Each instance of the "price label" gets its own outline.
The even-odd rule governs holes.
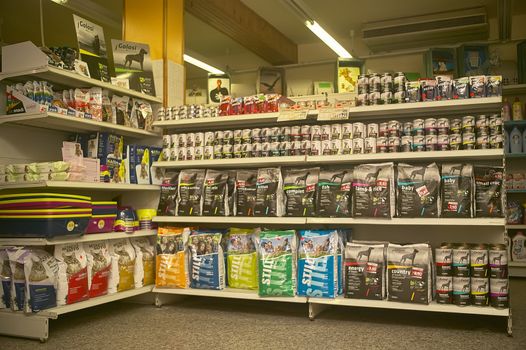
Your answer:
[[[292,121],[303,120],[307,119],[308,111],[307,109],[296,109],[298,110],[291,109],[287,109],[285,110],[280,110],[279,113],[277,120],[279,122]]]
[[[319,109],[317,120],[322,121],[342,120],[346,120],[349,119],[349,108],[325,107],[327,108],[323,108]]]

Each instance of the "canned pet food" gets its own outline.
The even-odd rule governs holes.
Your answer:
[[[452,250],[451,245],[445,244],[440,247],[435,249],[436,273],[437,276],[452,276]]]
[[[158,108],[157,113],[157,120],[162,121],[166,120],[165,119],[165,111],[164,106],[163,108],[162,106]]]
[[[214,132],[214,145],[222,145],[224,140],[224,132],[220,130]]]
[[[195,136],[195,147],[199,147],[204,146],[204,133],[202,132],[198,132],[194,134]]]
[[[259,128],[256,128],[252,129],[252,143],[261,142],[261,129]]]
[[[437,135],[437,122],[436,118],[426,118],[424,122],[425,134],[428,135]]]
[[[241,153],[241,157],[244,158],[248,158],[252,157],[252,153],[253,145],[249,143],[247,143],[242,145]]]
[[[222,159],[223,157],[223,145],[219,145],[219,144],[214,146],[214,154],[213,158],[216,159]]]
[[[234,144],[242,144],[243,142],[243,130],[241,129],[237,129],[233,131],[233,136]],[[223,145],[225,140],[224,137],[224,133],[223,135]]]
[[[289,141],[284,141],[280,142],[279,151],[280,149],[280,156],[289,156],[291,155],[292,147],[292,143]]]
[[[509,308],[509,301],[508,292],[509,282],[507,278],[502,279],[494,278],[490,278],[490,306],[497,308]]]
[[[369,103],[368,99],[369,95],[368,93],[361,93],[363,94],[358,94],[357,99],[357,105],[360,106],[367,106]]]
[[[181,147],[186,147],[187,143],[187,134],[179,134],[178,139],[178,146]]]
[[[261,142],[270,142],[271,130],[270,128],[262,128],[261,131]],[[299,134],[299,130],[298,128],[298,133],[296,134]]]
[[[413,134],[413,123],[411,122],[404,122],[404,123],[402,127],[402,136],[412,136]]]
[[[321,141],[321,154],[324,155],[330,155],[331,153],[331,141],[329,140],[323,140],[325,141]]]
[[[343,140],[342,141],[342,154],[349,155],[347,154],[352,154],[352,147],[353,149],[352,139],[345,139]]]
[[[242,132],[241,139],[241,143],[245,144],[247,143],[251,143],[252,141],[252,130],[250,129],[243,129]],[[272,128],[273,133],[274,132],[274,128]],[[279,128],[277,128],[278,130],[277,132],[279,133]]]
[[[367,124],[367,137],[377,138],[378,137],[379,129],[379,125],[376,123],[371,123]]]
[[[365,124],[360,122],[356,122],[358,123],[353,123],[353,130],[352,135],[353,133],[353,138],[364,138],[365,136]]]
[[[404,91],[395,91],[393,95],[393,103],[404,103],[406,98],[406,92]]]
[[[300,155],[309,155],[310,153],[311,145],[311,141],[309,140],[304,140],[302,141],[301,142],[301,151]]]
[[[169,107],[167,107],[164,113],[164,120],[172,120],[173,116],[173,109]]]
[[[195,139],[195,133],[187,133],[187,139],[186,146],[189,147],[195,147],[196,144]]]
[[[446,151],[450,149],[449,144],[449,135],[440,135],[440,133],[437,137],[437,150],[442,151]]]
[[[321,141],[330,140],[331,138],[331,125],[327,125],[327,124],[325,125],[321,125]]]
[[[334,155],[338,155],[342,154],[342,140],[338,139],[333,139],[331,142],[331,154]]]
[[[160,159],[163,161],[176,161],[177,159],[178,146],[173,148],[163,148]],[[1,176],[4,178],[4,175]]]
[[[477,134],[476,141],[476,149],[489,149],[490,147],[490,139],[488,134],[484,133],[482,134]]]
[[[462,119],[462,127],[463,133],[474,133],[475,131],[475,117],[473,116],[464,116]]]
[[[449,130],[450,126],[449,119],[445,118],[440,118],[438,119],[437,120],[437,125],[438,135],[449,135]]]
[[[503,148],[503,138],[502,134],[497,134],[495,135],[491,135],[489,138],[490,148],[494,149],[498,149]]]
[[[252,144],[252,157],[261,157],[262,155],[262,143],[258,142]]]
[[[223,133],[223,144],[228,144],[233,145],[234,143],[234,131],[232,130],[225,130]]]
[[[437,150],[438,136],[437,138],[437,135],[430,134],[432,135],[426,135],[425,138],[426,147],[426,151],[433,151]]]
[[[479,245],[475,245],[471,247],[470,254],[470,273],[471,277],[485,278],[489,277],[488,258],[488,250],[486,244],[481,244]]]
[[[270,143],[270,157],[279,157],[280,155],[280,142],[276,141]]]
[[[471,304],[477,306],[488,306],[489,298],[489,289],[490,287],[488,278],[475,277],[471,277],[471,292],[470,290],[471,298]]]
[[[460,244],[453,248],[452,252],[453,256],[452,265],[452,275],[455,277],[470,277],[470,252],[468,244]]]
[[[453,278],[449,276],[440,276],[436,275],[436,302],[439,304],[451,304],[453,296]]]
[[[380,104],[392,104],[393,102],[393,93],[389,91],[385,91],[380,94]]]
[[[398,137],[400,136],[401,126],[400,122],[396,120],[392,120],[388,122],[388,133],[389,137]]]
[[[368,105],[377,105],[381,104],[381,93],[379,92],[370,92],[367,97],[367,101]]]
[[[357,80],[358,90],[358,94],[367,94],[369,89],[369,80],[367,76],[363,74],[358,76],[358,82]]]
[[[322,133],[320,125],[314,125],[312,126],[311,127],[311,141],[321,141],[321,133]]]
[[[318,140],[316,141],[311,141],[311,146],[310,155],[314,156],[318,156],[321,155],[322,143],[322,142]]]
[[[386,93],[387,92],[392,93],[394,89],[393,88],[393,76],[390,74],[392,73],[383,73],[380,79],[381,85],[381,91],[382,93]]]
[[[332,124],[331,127],[331,138],[332,140],[341,139],[342,137],[342,125],[340,124]]]
[[[280,136],[280,128],[278,127],[272,127],[270,133],[270,142],[279,142]],[[309,136],[310,138],[310,135]]]
[[[204,147],[204,154],[203,158],[207,160],[215,158],[214,157],[214,146],[210,145]]]
[[[413,151],[416,152],[422,152],[426,150],[426,143],[425,136],[421,135],[415,135],[417,136],[413,136]]]
[[[424,128],[425,124],[425,121],[422,119],[416,119],[414,120],[413,121],[413,136],[424,136],[425,134]]]
[[[352,149],[353,147],[352,153],[355,154],[363,154],[364,152],[364,139],[362,138],[353,138],[352,141]]]
[[[280,128],[280,141],[291,141],[291,127],[287,126],[285,126]],[[254,137],[254,131],[256,130],[253,130],[253,139]]]
[[[377,149],[377,153],[387,153],[388,151],[388,141],[387,137],[379,137],[376,139]]]
[[[393,83],[394,91],[397,92],[404,92],[405,88],[405,84],[407,80],[404,73],[402,72],[396,72],[394,76]]]
[[[272,155],[271,152],[271,143],[269,142],[263,142],[261,146],[261,156],[264,157],[269,157]]]
[[[479,132],[480,129],[484,129],[488,127],[489,127],[489,121],[487,116],[485,115],[478,115],[476,118],[476,124],[475,122],[477,132]]]
[[[346,123],[342,124],[342,139],[352,139],[352,124],[350,123]]]
[[[508,277],[508,256],[507,252],[506,245],[502,244],[495,244],[490,247],[489,253],[490,275],[491,278],[498,278],[500,279]]]
[[[450,149],[453,150],[458,150],[462,149],[462,139],[461,134],[456,133],[458,134],[451,134],[449,137],[449,141]]]
[[[388,137],[388,124],[387,122],[383,122],[379,124],[379,137]]]
[[[222,157],[225,159],[229,159],[233,158],[233,145],[226,144],[228,145],[223,145],[222,153]]]
[[[214,132],[205,132],[205,146],[212,146],[214,145],[215,135],[214,137]]]
[[[311,126],[309,125],[302,125],[301,127],[301,131],[302,139],[303,141],[307,140],[310,141],[311,139]]]
[[[453,304],[460,306],[465,306],[470,305],[470,277],[452,277],[453,285]]]
[[[462,125],[462,121],[461,119],[455,118],[450,121],[450,132],[453,133],[461,133]]]
[[[195,160],[195,147],[187,147],[186,150],[186,160]]]
[[[498,114],[494,114],[489,117],[489,125],[490,133],[493,134],[501,134],[502,132],[502,122],[503,124],[502,117]]]
[[[411,136],[402,136],[401,139],[401,151],[404,152],[410,152],[412,151],[412,147],[413,137]]]
[[[242,158],[242,145],[240,144],[234,144],[233,147],[233,154],[234,158]]]
[[[178,150],[177,157],[177,161],[183,161],[187,160],[187,147],[179,147]]]
[[[197,160],[203,160],[204,154],[204,146],[198,146],[200,147],[195,147],[194,155],[194,159]]]
[[[378,73],[373,73],[368,76],[369,93],[370,92],[375,92],[380,93],[381,91],[381,79]]]
[[[377,149],[376,144],[376,138],[372,137],[366,137],[364,141],[364,153],[367,154],[376,153]]]
[[[398,137],[389,137],[388,140],[388,152],[391,153],[399,152],[400,150],[400,138]]]
[[[474,133],[463,133],[462,136],[462,148],[465,150],[471,150],[475,149],[476,140],[475,135]]]
[[[163,148],[168,148],[172,147],[172,135],[163,135],[162,144]]]

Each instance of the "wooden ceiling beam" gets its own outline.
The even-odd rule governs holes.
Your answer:
[[[185,10],[189,13],[223,33],[254,53],[273,65],[292,64],[298,62],[298,52],[297,45],[288,38],[255,12],[239,0],[185,0]]]

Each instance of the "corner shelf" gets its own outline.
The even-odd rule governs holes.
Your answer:
[[[96,191],[160,191],[160,185],[148,185],[134,184],[116,183],[94,182],[64,181],[53,181],[49,180],[47,181],[17,183],[5,183],[0,185],[0,190],[35,188],[51,188],[72,189]]]

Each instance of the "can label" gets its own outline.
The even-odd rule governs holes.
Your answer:
[[[414,120],[413,121],[413,131],[414,135],[424,135],[424,120],[422,119],[416,119]]]
[[[462,138],[460,134],[451,134],[449,137],[450,150],[460,150],[462,145]]]
[[[474,133],[470,133],[464,132],[462,135],[462,143],[463,149],[468,150],[476,149],[475,148],[475,144],[476,142],[475,135]]]
[[[321,141],[331,140],[331,125],[321,125]]]
[[[401,125],[399,121],[395,120],[392,120],[388,122],[388,133],[390,137],[398,137],[400,134],[401,129]]]
[[[270,142],[271,129],[269,128],[262,128],[261,131],[261,142]],[[299,135],[299,130],[298,133]]]
[[[241,157],[244,158],[248,158],[252,157],[252,151],[253,147],[252,144],[248,143],[242,145],[241,153]]]
[[[388,135],[388,123],[384,122],[383,122],[379,124],[379,136],[382,137],[387,137]]]
[[[452,249],[448,248],[436,248],[435,251],[436,268],[436,272],[437,276],[452,276]]]
[[[222,159],[223,157],[223,145],[215,145],[214,148],[214,159]]]
[[[280,154],[280,156],[289,156],[291,155],[292,145],[290,141],[282,141],[279,146]]]
[[[412,136],[413,132],[413,123],[411,122],[406,122],[403,124],[402,131],[402,135],[405,136]]]
[[[197,160],[202,160],[204,156],[204,146],[198,146],[200,147],[195,147],[194,154],[194,159]]]
[[[331,138],[332,140],[341,139],[342,137],[342,125],[340,124],[332,124],[331,127]]]
[[[367,95],[368,105],[377,105],[381,104],[381,94],[378,90],[378,92],[372,92]]]
[[[252,157],[261,157],[262,155],[262,143],[258,142],[252,144]]]
[[[275,141],[270,143],[270,156],[273,157],[279,157],[280,155],[280,143],[277,141]]]
[[[438,121],[437,122],[436,126],[439,128],[448,128],[448,130],[450,126],[449,119],[447,118],[440,118],[436,120]]]
[[[340,155],[342,150],[342,140],[338,139],[333,139],[331,142],[331,155]]]
[[[322,132],[321,127],[320,125],[313,125],[311,128],[311,141],[321,141],[321,136]]]
[[[400,138],[398,137],[389,137],[388,140],[388,152],[392,153],[399,152],[400,150]]]
[[[391,104],[393,101],[393,93],[390,91],[385,91],[381,93],[380,98],[380,102],[383,104]]]
[[[252,130],[252,143],[259,142],[261,142],[261,129],[259,128],[255,128],[253,129]]]
[[[301,129],[302,140],[309,140],[310,142],[311,132],[311,126],[309,125],[303,125],[302,124]]]
[[[406,92],[404,91],[395,91],[393,97],[393,103],[404,103],[405,101],[406,96]]]
[[[490,276],[492,278],[498,278],[500,279],[508,277],[508,256],[506,250],[498,250],[490,249],[489,252]]]
[[[205,146],[204,149],[204,153],[203,158],[207,160],[215,158],[214,157],[214,146],[210,146]]]
[[[194,160],[195,158],[195,147],[187,147],[186,150],[186,160]]]
[[[352,139],[345,139],[343,140],[342,141],[342,154],[349,155],[347,154],[352,154],[353,145],[352,143]]]
[[[357,83],[358,89],[358,94],[366,94],[368,93],[369,83],[368,77],[365,75],[359,75]]]
[[[488,259],[488,250],[484,249],[471,249],[470,254],[470,273],[471,277],[487,278],[489,276]]]
[[[475,125],[477,129],[489,127],[489,121],[486,115],[480,115],[476,117],[476,123]]]
[[[470,295],[470,277],[452,277],[453,285],[453,304],[461,306],[469,305],[471,304]]]
[[[509,299],[508,292],[509,282],[507,278],[502,279],[494,278],[490,278],[490,303],[492,307],[501,308],[509,308]]]
[[[420,152],[425,151],[426,147],[425,136],[421,135],[416,135],[414,136],[413,137],[413,151],[418,152]]]
[[[172,139],[171,135],[163,135],[162,144],[163,148],[168,148],[172,147]]]
[[[291,127],[286,126],[280,128],[280,141],[290,141],[291,139]],[[253,131],[253,139],[254,137],[254,129]]]
[[[368,79],[369,91],[372,92],[376,92],[380,93],[381,89],[381,80],[379,75],[375,73],[371,74],[370,74]]]
[[[364,141],[364,153],[366,154],[377,153],[376,150],[377,152],[376,138],[372,137],[366,137]]]
[[[449,135],[438,135],[437,140],[437,146],[438,150],[443,151],[449,150]]]
[[[278,127],[272,127],[270,133],[270,142],[278,142],[280,138],[280,128]]]
[[[321,141],[321,154],[324,155],[330,155],[331,153],[331,141],[329,140],[323,140],[325,141]]]
[[[239,129],[237,129],[233,131],[233,136],[234,144],[241,144],[243,140],[243,130]],[[222,136],[222,143],[224,143],[224,134],[220,136]],[[218,136],[216,133],[216,137]]]
[[[301,150],[300,155],[308,155],[310,154],[311,142],[310,140],[305,140],[301,141]]]
[[[394,90],[397,91],[402,92],[405,88],[406,78],[404,73],[403,72],[399,72],[397,73],[396,73],[393,80],[394,86]]]
[[[367,93],[359,93],[357,97],[357,105],[360,106],[365,106],[369,104],[368,100],[369,94]]]
[[[322,142],[318,140],[316,141],[311,141],[311,146],[310,155],[315,156],[321,155],[321,150],[322,148],[321,144]]]
[[[362,138],[353,138],[352,141],[353,148],[352,153],[355,154],[363,154],[364,152],[364,139]]]
[[[350,123],[346,123],[342,124],[342,139],[352,139],[352,124]]]
[[[437,148],[437,144],[438,140],[437,135],[426,135],[425,138],[426,147],[426,151],[435,151]]]
[[[411,136],[402,136],[401,141],[401,151],[404,152],[411,152],[412,150],[413,137]]]
[[[489,139],[489,143],[491,148],[494,149],[498,149],[503,148],[503,139],[502,134],[499,134],[495,135],[491,135]]]
[[[364,138],[365,136],[365,124],[360,122],[356,122],[358,123],[353,123],[353,130],[352,135],[353,133],[353,138]]]
[[[187,156],[187,148],[185,147],[179,147],[178,150],[177,157],[177,161],[185,161]]]
[[[223,143],[224,136],[224,132],[220,130],[214,132],[214,144],[217,145],[222,145]],[[235,138],[235,135],[234,136]]]
[[[189,147],[195,147],[195,133],[188,133],[187,135],[187,139],[186,146]]]
[[[453,255],[452,271],[454,277],[470,277],[470,250],[466,248],[467,249],[453,249],[452,253]]]
[[[212,146],[214,145],[215,135],[214,137],[214,132],[205,132],[205,146]]]
[[[387,147],[388,143],[388,139],[385,137],[379,137],[376,139],[377,149],[377,153],[387,153],[388,149]]]
[[[380,79],[381,87],[382,92],[392,92],[393,90],[393,78],[391,74],[389,73],[383,73]]]
[[[176,161],[177,159],[178,146],[173,148],[163,148],[161,156],[162,158],[162,160],[169,161]]]
[[[437,274],[436,281],[436,299],[437,303],[442,304],[452,304],[453,292],[452,277],[448,276],[438,276]]]
[[[228,145],[223,145],[222,153],[222,157],[226,159],[230,159],[233,158],[233,145],[226,144]]]
[[[489,137],[487,134],[478,134],[477,138],[476,139],[476,148],[479,149],[488,149],[490,148]]]
[[[475,117],[473,116],[464,116],[462,119],[462,127],[464,130],[468,129],[472,130],[471,129],[475,127]]]
[[[370,123],[368,124],[367,125],[367,137],[376,138],[379,136],[379,125],[376,123]]]
[[[261,144],[261,157],[270,157],[271,155],[270,147],[271,147],[269,142],[265,142]]]
[[[178,146],[181,147],[186,147],[187,143],[187,134],[179,134],[178,141]]]
[[[489,302],[489,287],[490,289],[489,278],[471,277],[471,304],[478,306],[487,306]]]
[[[204,133],[202,132],[198,132],[193,135],[195,135],[194,137],[195,147],[199,147],[204,146]]]
[[[233,145],[233,154],[234,158],[241,158],[242,156],[242,145],[240,144],[237,144]]]
[[[165,120],[165,111],[164,106],[163,108],[162,106],[157,109],[157,120],[161,121]]]

